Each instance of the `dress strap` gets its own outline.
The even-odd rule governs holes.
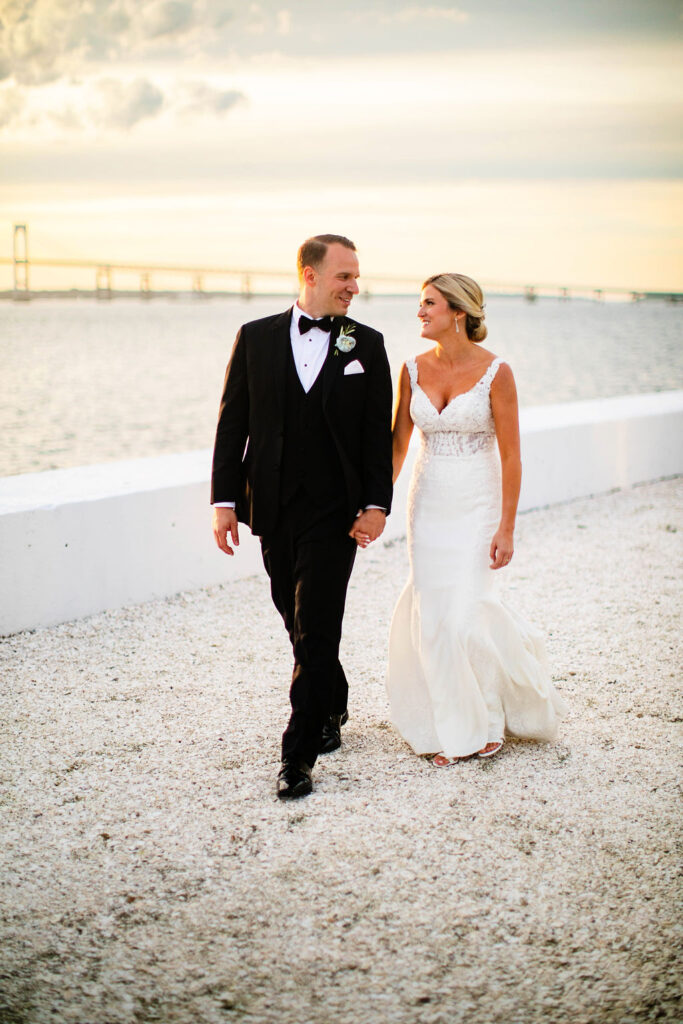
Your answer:
[[[485,384],[487,388],[490,388],[492,382],[499,368],[504,362],[503,358],[497,357],[491,362],[482,380],[482,384]]]
[[[414,390],[417,384],[418,376],[417,364],[415,358],[409,358],[404,362],[408,371],[411,384],[411,390]]]

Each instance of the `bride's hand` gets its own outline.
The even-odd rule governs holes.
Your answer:
[[[376,508],[371,508],[364,511],[360,511],[352,527],[349,532],[350,536],[355,539],[359,547],[366,548],[369,544],[380,536],[384,529],[386,521],[386,514],[383,510]]]
[[[495,570],[506,566],[510,561],[514,552],[513,535],[513,531],[503,529],[499,528],[493,538],[490,549],[491,568]]]

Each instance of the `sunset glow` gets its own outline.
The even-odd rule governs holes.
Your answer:
[[[28,223],[31,255],[111,260],[211,264],[288,270],[300,239],[319,230],[337,230],[355,237],[366,273],[419,278],[441,266],[464,266],[486,281],[678,290],[683,282],[680,108],[683,91],[681,24],[667,3],[626,3],[612,20],[599,4],[591,18],[567,4],[535,4],[502,17],[496,5],[351,3],[342,12],[320,11],[308,2],[279,5],[116,0],[99,6],[97,20],[74,0],[59,4],[3,3],[0,65],[9,71],[0,83],[0,137],[3,149],[0,203],[0,255],[10,256],[12,223]],[[70,279],[35,269],[35,287],[92,286],[77,272]],[[12,268],[2,267],[0,286],[9,287]]]

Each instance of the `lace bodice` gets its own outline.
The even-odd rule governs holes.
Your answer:
[[[411,418],[420,431],[423,449],[431,455],[468,455],[492,448],[495,442],[495,429],[490,400],[490,386],[503,359],[496,357],[481,377],[469,391],[456,395],[439,413],[418,382],[418,372],[416,359],[407,359],[406,364],[410,379],[412,393],[410,407]]]

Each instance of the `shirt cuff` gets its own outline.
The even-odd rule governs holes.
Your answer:
[[[386,512],[386,508],[384,507],[371,504],[365,506],[365,511],[374,509]]]
[[[214,502],[212,507],[221,508],[229,508],[233,509],[236,507],[236,503],[234,501],[230,502]]]

